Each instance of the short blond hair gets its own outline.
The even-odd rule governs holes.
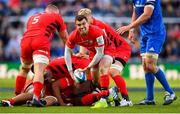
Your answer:
[[[59,13],[59,11],[58,7],[52,4],[51,4],[47,5],[47,7],[45,9],[46,13],[47,12]]]
[[[82,8],[82,9],[78,11],[78,15],[82,15],[86,16],[91,15],[91,10],[88,8]]]

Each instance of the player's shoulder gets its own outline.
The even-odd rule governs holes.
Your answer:
[[[90,24],[89,29],[94,32],[99,32],[103,30],[99,27],[95,25],[91,25]]]
[[[73,30],[70,34],[69,37],[75,37],[79,34],[78,33],[77,29]]]

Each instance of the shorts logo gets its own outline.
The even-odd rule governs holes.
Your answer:
[[[148,50],[151,51],[155,51],[153,47],[152,47]]]

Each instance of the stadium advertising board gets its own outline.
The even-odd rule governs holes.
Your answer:
[[[122,73],[122,76],[126,77],[124,78],[137,79],[144,79],[144,76],[143,69],[142,65],[138,64],[127,64],[125,68]],[[11,63],[5,64],[7,63],[1,63],[0,66],[0,78],[15,78],[17,76],[19,69],[20,65],[15,63]],[[173,64],[175,65],[169,64],[159,64],[160,68],[164,70],[166,74],[167,79],[175,80],[179,79],[180,81],[180,65],[178,64]],[[32,76],[31,72],[29,75]]]

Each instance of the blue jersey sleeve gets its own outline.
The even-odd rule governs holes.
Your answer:
[[[146,5],[151,5],[155,6],[155,4],[156,0],[146,0],[145,6]]]

